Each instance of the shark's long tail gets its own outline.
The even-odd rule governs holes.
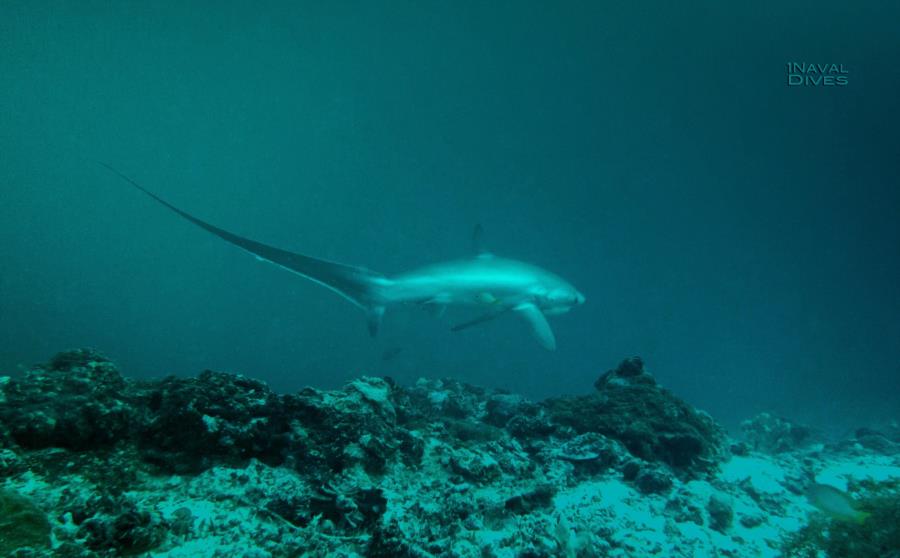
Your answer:
[[[386,293],[392,282],[383,275],[365,268],[336,263],[280,249],[234,234],[203,221],[174,206],[151,192],[123,173],[105,163],[97,162],[102,166],[118,176],[151,198],[190,222],[224,240],[241,248],[262,260],[272,263],[315,282],[337,293],[364,310],[367,316],[369,332],[373,337],[377,334],[387,302]]]

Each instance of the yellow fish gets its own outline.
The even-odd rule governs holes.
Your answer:
[[[813,483],[807,492],[807,497],[812,504],[827,515],[835,519],[860,523],[864,522],[866,518],[870,515],[868,512],[861,511],[856,508],[855,501],[846,493],[832,486],[818,483]]]

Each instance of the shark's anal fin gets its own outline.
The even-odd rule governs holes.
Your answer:
[[[533,333],[541,345],[546,349],[551,351],[556,349],[556,342],[554,334],[546,318],[541,310],[534,303],[528,302],[516,306],[514,310],[527,320],[531,328]]]
[[[374,305],[368,307],[366,310],[367,323],[370,336],[376,337],[382,321],[385,310],[385,306],[381,305]]]
[[[472,248],[474,257],[481,258],[492,258],[493,254],[486,249],[484,243],[484,234],[482,224],[477,224],[474,229],[472,237]]]
[[[446,303],[434,300],[431,300],[421,303],[421,305],[431,316],[439,318],[442,317],[445,312],[447,307]]]
[[[473,232],[472,239],[472,250],[474,255],[479,255],[485,252],[483,241],[483,229],[480,223],[475,225]]]
[[[476,299],[479,303],[487,305],[493,305],[502,303],[491,293],[489,292],[483,292],[476,295]]]

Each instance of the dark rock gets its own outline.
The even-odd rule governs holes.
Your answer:
[[[731,444],[730,449],[731,453],[736,456],[748,456],[750,451],[748,444],[741,442],[738,442]]]
[[[484,399],[489,392],[483,388],[452,379],[446,378],[433,380],[427,379],[421,379],[411,388],[404,391],[408,401],[405,412],[413,416],[423,416],[431,418],[442,417],[449,417],[457,419],[469,419],[473,418],[481,420],[485,414],[485,404]]]
[[[764,516],[757,514],[753,514],[749,515],[745,515],[740,518],[740,522],[742,526],[749,528],[754,528],[764,523]]]
[[[463,442],[487,442],[501,440],[505,433],[504,430],[481,421],[465,420],[450,418],[445,418],[442,422],[449,436]]]
[[[265,506],[266,510],[280,517],[289,523],[297,527],[303,528],[310,522],[311,516],[309,500],[295,495],[283,495],[269,501]],[[326,501],[333,502],[333,496],[325,499]]]
[[[762,413],[751,419],[741,422],[741,429],[747,442],[754,450],[769,453],[778,453],[790,451],[810,445],[822,439],[811,428],[794,423],[786,419],[766,413]]]
[[[317,493],[313,495],[309,502],[309,511],[310,517],[320,514],[325,518],[346,529],[356,530],[376,524],[386,509],[387,501],[380,488],[371,487],[347,486],[341,484],[329,483],[322,486]]]
[[[324,392],[310,388],[305,389],[295,395],[283,397],[287,414],[295,421],[295,430],[303,430],[300,439],[292,447],[297,466],[304,467],[323,465],[332,472],[338,472],[359,463],[370,473],[382,472],[386,464],[401,448],[421,455],[422,449],[421,441],[399,425],[394,397],[398,388],[380,378],[362,377],[338,392]]]
[[[618,464],[628,452],[620,443],[594,432],[587,432],[563,443],[556,452],[556,458],[574,463],[577,467],[592,473],[598,473]]]
[[[665,494],[671,489],[674,483],[672,476],[664,469],[658,466],[648,465],[649,466],[641,467],[634,480],[636,486],[641,493],[646,494]]]
[[[551,421],[549,417],[542,407],[540,410],[533,415],[517,415],[513,417],[506,423],[505,427],[511,436],[515,437],[522,440],[531,440],[535,438],[544,438],[555,432],[557,428]]]
[[[855,433],[856,441],[865,448],[887,455],[892,455],[898,452],[898,444],[893,442],[881,432],[867,428],[859,428]]]
[[[556,428],[550,421],[543,406],[532,402],[518,395],[502,394],[497,394],[492,396],[487,400],[485,421],[494,425],[504,427],[511,436],[524,440],[532,440],[536,438],[545,438],[555,432]]]
[[[66,372],[83,368],[91,368],[98,363],[104,362],[111,363],[109,359],[100,352],[90,348],[81,348],[57,353],[43,368],[50,371],[62,372]]]
[[[629,482],[634,481],[637,477],[641,470],[641,463],[637,460],[629,460],[623,467],[622,471],[624,480]]]
[[[97,558],[98,554],[76,543],[67,541],[61,544],[53,550],[53,558]]]
[[[152,472],[140,461],[139,452],[126,444],[122,444],[113,449],[103,448],[93,451],[72,452],[58,448],[51,448],[31,451],[23,454],[23,461],[29,470],[49,478],[60,478],[71,474],[73,470],[78,471],[85,480],[103,489],[105,493],[119,493],[129,490],[131,485],[139,482],[139,475]]]
[[[18,549],[29,548],[37,551],[49,548],[51,541],[50,537],[51,527],[46,515],[29,499],[15,492],[0,489],[0,556],[5,556]]]
[[[495,458],[488,453],[478,450],[471,450],[464,448],[457,448],[452,451],[447,460],[449,470],[469,481],[478,484],[485,484],[493,481],[500,477],[501,473],[500,465]]]
[[[504,506],[506,510],[514,514],[528,514],[538,509],[548,507],[552,504],[552,500],[556,493],[556,488],[551,485],[541,485],[533,490],[520,495],[514,496],[506,500]]]
[[[731,502],[723,496],[713,494],[710,498],[707,505],[707,509],[710,519],[710,527],[718,531],[723,533],[731,527],[734,514]]]
[[[26,465],[16,452],[10,449],[0,449],[0,478],[2,478],[17,474],[27,469]]]
[[[113,445],[128,436],[135,419],[134,412],[124,393],[126,383],[114,365],[98,353],[87,349],[59,353],[49,364],[31,369],[22,378],[9,380],[4,387],[5,399],[0,405],[0,422],[5,424],[11,438],[21,447],[31,449],[54,447],[82,450]]]
[[[139,506],[133,501],[124,496],[114,497],[101,495],[92,497],[73,510],[73,521],[79,526],[76,536],[87,548],[102,553],[113,553],[118,556],[140,554],[151,550],[162,544],[169,526],[155,514]]]
[[[650,375],[645,372],[643,360],[639,357],[633,357],[628,359],[623,360],[616,369],[608,371],[595,382],[594,387],[599,390],[603,390],[609,383],[617,383],[621,385],[626,385],[630,383],[644,383],[649,385],[653,385],[657,382]]]
[[[486,412],[485,421],[495,426],[503,427],[514,417],[519,415],[532,416],[536,415],[539,411],[539,406],[516,394],[505,394],[501,393],[490,396],[486,402]]]
[[[78,538],[83,539],[86,547],[96,551],[102,551],[112,549],[118,555],[128,555],[141,553],[146,550],[150,550],[160,543],[159,536],[143,529],[150,522],[147,515],[125,515],[121,519],[107,520],[98,517],[90,518],[79,528]]]
[[[677,522],[691,522],[699,525],[703,525],[703,517],[702,510],[696,505],[693,502],[689,496],[685,494],[677,494],[667,501],[665,508],[665,513]]]
[[[175,510],[169,527],[172,534],[176,536],[188,536],[193,530],[194,517],[190,509],[186,507],[182,507]]]
[[[254,457],[273,466],[283,461],[289,427],[279,398],[263,383],[237,375],[206,371],[197,378],[186,379],[171,377],[145,387],[140,397],[140,403],[146,415],[138,436],[138,443],[144,459],[167,471],[182,473],[201,471],[216,462],[230,462]]]
[[[895,420],[888,423],[885,427],[885,435],[889,437],[893,442],[900,443],[900,422]]]
[[[783,515],[786,513],[783,499],[778,496],[773,494],[763,493],[757,491],[750,479],[748,478],[738,482],[738,486],[765,512],[775,515]],[[808,487],[808,479],[803,485]]]
[[[796,495],[804,495],[808,492],[809,484],[809,478],[806,473],[796,472],[786,472],[781,484],[786,490]]]
[[[335,393],[308,389],[294,395],[280,396],[270,391],[266,384],[237,375],[206,371],[196,378],[168,377],[158,381],[126,382],[107,358],[87,349],[58,354],[46,365],[33,368],[20,379],[5,379],[0,386],[0,445],[29,449],[58,448],[93,452],[121,447],[138,448],[142,460],[166,472],[197,473],[215,464],[238,464],[252,457],[272,466],[286,463],[315,475],[339,471],[359,463],[369,472],[379,472],[398,452],[405,464],[416,465],[424,452],[423,438],[398,425],[396,398],[413,401],[392,382],[376,378],[360,378]],[[498,439],[506,434],[497,428],[464,415],[475,411],[484,392],[461,383],[450,384],[454,403],[445,410],[460,425],[472,425],[456,432],[461,439],[470,433],[473,438]],[[16,465],[1,453],[0,474],[12,474]]]
[[[706,414],[698,411],[666,390],[657,386],[655,380],[644,372],[641,359],[630,359],[623,362],[618,368],[603,375],[596,383],[597,393],[589,396],[556,398],[547,400],[544,404],[551,419],[556,424],[572,428],[578,434],[596,432],[619,441],[635,456],[647,461],[664,463],[680,474],[692,475],[712,471],[727,453],[724,431]]]
[[[409,538],[404,535],[395,519],[386,525],[377,525],[367,546],[365,558],[424,558],[433,555],[410,544]]]
[[[399,428],[395,431],[396,443],[396,450],[399,454],[401,459],[404,464],[410,467],[415,467],[419,465],[424,454],[425,446],[425,442],[421,436],[417,433],[409,431],[405,429]]]

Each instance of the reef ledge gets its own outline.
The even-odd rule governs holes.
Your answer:
[[[0,377],[0,557],[191,556],[484,557],[776,556],[818,517],[803,494],[814,481],[839,485],[858,496],[875,483],[900,483],[900,432],[895,423],[879,430],[862,429],[851,439],[829,442],[785,419],[764,414],[745,422],[743,440],[732,439],[713,419],[660,386],[635,356],[600,376],[590,394],[533,402],[513,393],[473,386],[450,379],[423,379],[406,388],[387,378],[361,377],[334,392],[307,388],[291,394],[275,394],[262,382],[239,375],[204,370],[198,377],[137,380],[123,377],[114,363],[93,349],[66,351],[16,377]]]

